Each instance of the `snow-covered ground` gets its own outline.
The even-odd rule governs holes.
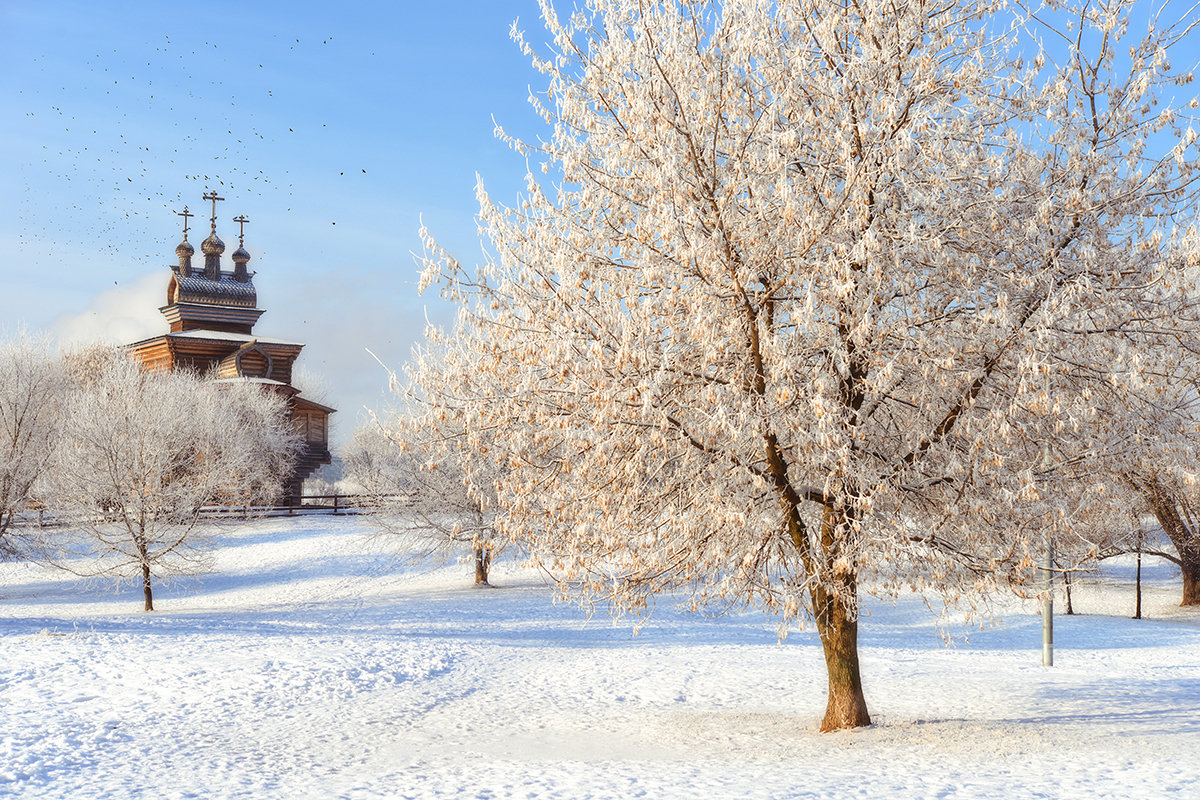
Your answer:
[[[665,600],[639,634],[553,600],[536,573],[500,564],[492,590],[471,587],[471,567],[406,568],[364,537],[362,521],[344,517],[266,520],[222,528],[213,574],[157,589],[155,614],[140,613],[140,589],[78,584],[67,575],[22,564],[0,564],[0,797],[39,798],[565,798],[1002,797],[1006,798],[1197,797],[1200,780],[1200,611],[1178,609],[1179,580],[1171,565],[1150,565],[1144,620],[1132,620],[1132,562],[1122,562],[1074,593],[1078,617],[1056,617],[1056,666],[1040,666],[1040,622],[1033,607],[1016,603],[993,627],[945,642],[937,621],[916,597],[896,604],[873,602],[861,628],[866,688],[876,726],[827,736],[814,732],[824,707],[824,668],[814,634],[800,631],[778,644],[774,621],[752,611],[713,618],[676,612]]]

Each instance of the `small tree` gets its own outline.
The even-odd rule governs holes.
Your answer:
[[[72,560],[68,567],[79,573],[140,579],[147,611],[153,610],[152,577],[195,570],[208,545],[196,530],[202,506],[212,503],[250,504],[271,501],[300,443],[288,420],[284,397],[248,384],[223,385],[185,372],[145,371],[118,351],[105,356],[76,360],[78,385],[68,404],[54,470],[56,504],[79,522],[84,553],[95,560]]]
[[[1143,547],[1141,528],[1137,529],[1137,549],[1139,561],[1143,553],[1161,556],[1181,568],[1182,590],[1181,606],[1200,606],[1200,488],[1195,485],[1196,475],[1186,475],[1161,467],[1127,472],[1125,478],[1134,490],[1136,499],[1151,512],[1174,549],[1174,553],[1158,548]]]
[[[421,558],[466,551],[472,557],[476,585],[489,585],[490,566],[504,544],[496,530],[493,511],[472,490],[466,473],[458,462],[421,430],[416,418],[389,417],[386,430],[378,423],[372,423],[357,431],[345,457],[348,478],[373,496],[374,520],[389,536],[398,536]]]
[[[544,186],[530,170],[527,195],[509,209],[494,203],[480,186],[481,218],[495,256],[473,275],[429,241],[424,280],[464,303],[462,339],[472,351],[425,389],[472,434],[496,439],[502,525],[561,579],[562,591],[640,611],[658,591],[683,590],[688,605],[739,600],[814,621],[823,646],[830,690],[822,730],[869,725],[857,650],[860,591],[940,590],[948,598],[1030,579],[1044,536],[1117,511],[1102,483],[1069,479],[1064,458],[1043,466],[1044,444],[1074,459],[1092,450],[1097,397],[1129,397],[1118,423],[1135,430],[1139,404],[1154,404],[1143,377],[1197,332],[1195,314],[1179,288],[1194,277],[1197,248],[1189,238],[1196,158],[1187,106],[1154,107],[1174,76],[1166,55],[1188,26],[1157,28],[1130,42],[1130,4],[1114,0],[1012,17],[1005,2],[937,0],[652,1],[599,0],[563,19],[543,0],[550,52],[543,56],[517,36],[548,84],[532,102],[552,130],[542,143],[509,142],[555,182]],[[1162,154],[1148,152],[1155,133],[1176,135]],[[1023,36],[1029,29],[1062,45],[1046,51]]]
[[[448,397],[438,404],[429,403],[411,387],[403,388],[393,374],[391,383],[402,408],[358,430],[345,456],[348,477],[376,496],[375,505],[383,511],[376,518],[390,534],[402,533],[425,556],[466,549],[473,559],[476,585],[489,585],[490,566],[505,544],[496,526],[496,486],[498,471],[479,436],[468,436],[463,428],[461,413],[446,413]],[[413,372],[440,374],[446,369],[445,358],[424,353],[409,366]]]
[[[411,454],[404,452],[399,444],[389,439],[381,423],[374,420],[355,431],[349,444],[341,455],[344,468],[344,479],[352,491],[368,496],[373,506],[395,508],[407,504],[415,488],[410,479],[413,468]]]
[[[1117,421],[1122,417],[1122,407],[1105,409],[1099,429],[1126,436],[1133,446],[1108,448],[1112,451],[1104,460],[1115,477],[1114,490],[1123,491],[1132,514],[1123,531],[1112,530],[1101,551],[1106,556],[1136,552],[1140,563],[1142,553],[1160,556],[1176,564],[1182,573],[1182,606],[1200,605],[1200,489],[1197,468],[1200,451],[1200,365],[1195,341],[1183,341],[1179,359],[1144,375],[1144,383],[1155,388],[1153,404],[1139,410],[1142,423],[1135,431],[1123,430]],[[1154,535],[1154,525],[1141,517],[1152,514],[1163,535]],[[1164,548],[1163,536],[1175,552]],[[1119,398],[1123,406],[1130,398]]]
[[[16,338],[0,341],[0,558],[19,555],[36,544],[32,525],[20,524],[19,515],[30,510],[36,486],[41,479],[53,452],[60,422],[60,413],[67,385],[61,363],[51,355],[46,342],[20,334]]]

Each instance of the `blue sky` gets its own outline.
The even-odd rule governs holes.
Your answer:
[[[129,341],[166,331],[160,313],[185,203],[196,214],[190,239],[197,244],[207,233],[209,206],[200,196],[211,188],[227,199],[218,205],[218,231],[231,253],[236,245],[235,215],[247,215],[246,242],[264,315],[255,332],[308,344],[299,364],[326,378],[329,403],[341,409],[337,433],[342,440],[361,422],[360,408],[379,405],[387,378],[365,348],[399,368],[427,319],[446,320],[449,313],[434,296],[418,297],[413,259],[420,219],[465,262],[480,249],[474,220],[476,172],[497,199],[512,201],[520,189],[525,162],[493,137],[493,119],[523,136],[536,136],[542,128],[525,100],[539,77],[508,37],[514,19],[537,39],[542,29],[535,0],[371,3],[88,3],[5,0],[0,9],[0,143],[5,155],[0,200],[1,294],[0,328],[43,330],[67,340]]]
[[[512,205],[523,185],[524,161],[493,137],[494,121],[527,140],[546,132],[526,101],[531,88],[541,90],[541,78],[508,38],[514,19],[538,43],[544,31],[535,0],[355,3],[277,3],[47,2],[43,0],[0,0],[0,249],[0,334],[22,327],[51,333],[66,343],[135,341],[167,330],[160,312],[181,226],[177,213],[186,203],[195,214],[193,244],[205,237],[209,207],[200,197],[212,188],[227,199],[218,205],[218,231],[231,253],[236,244],[234,215],[249,216],[246,239],[263,316],[255,332],[307,343],[299,366],[325,379],[327,403],[339,408],[334,442],[343,442],[366,417],[362,410],[386,402],[386,374],[367,349],[398,370],[419,340],[427,318],[444,324],[451,311],[434,296],[418,297],[412,251],[419,249],[420,219],[465,264],[478,259],[474,185],[480,174],[494,199]],[[1200,61],[1194,34],[1175,55],[1185,69]]]

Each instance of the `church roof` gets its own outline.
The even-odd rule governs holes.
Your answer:
[[[166,333],[144,339],[127,346],[133,348],[149,342],[161,339],[194,339],[244,344],[253,343],[301,348],[304,344],[286,340],[249,334],[213,330],[197,329]]]
[[[183,331],[169,333],[165,335],[172,338],[191,338],[245,343],[256,342],[260,344],[271,344],[288,346],[303,347],[302,343],[295,342],[252,334],[247,334],[201,329]]]
[[[295,388],[284,382],[264,377],[257,377],[237,376],[233,377],[219,378],[215,379],[216,383],[230,384],[235,383],[249,383],[266,386],[289,389],[293,392],[299,392]]]
[[[195,273],[185,276],[180,274],[179,267],[173,266],[172,270],[176,291],[169,298],[172,303],[188,303],[256,308],[257,302],[256,290],[250,277],[244,281],[237,280],[232,274],[222,272],[216,280],[205,277],[203,272]]]

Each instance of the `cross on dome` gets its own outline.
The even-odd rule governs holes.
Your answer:
[[[182,216],[184,219],[183,233],[184,241],[187,241],[188,223],[189,218],[196,215],[190,213],[186,204],[182,212],[176,212],[178,216]]]
[[[212,191],[202,196],[206,200],[210,200],[212,203],[212,214],[210,218],[211,229],[215,234],[216,210],[216,201],[223,201],[225,198],[217,196],[216,191]]]
[[[244,244],[244,224],[248,223],[250,220],[242,214],[232,220],[233,221],[239,223],[239,248]]]

